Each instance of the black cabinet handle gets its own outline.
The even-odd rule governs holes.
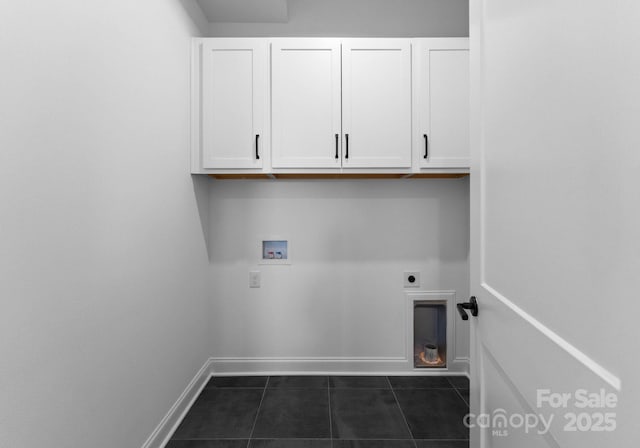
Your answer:
[[[338,159],[339,157],[339,134],[335,134],[335,159]]]
[[[424,159],[427,159],[428,157],[428,147],[429,145],[428,140],[428,136],[427,134],[423,134],[423,136],[425,140],[425,150]]]
[[[256,156],[256,160],[258,160],[260,159],[259,152],[259,139],[260,135],[258,133],[255,137],[255,146]]]
[[[349,157],[349,134],[345,134],[346,143],[346,147],[345,158],[348,159]]]
[[[475,296],[472,296],[469,302],[462,303],[458,303],[456,306],[458,311],[460,315],[463,320],[468,320],[469,317],[465,310],[470,310],[473,317],[478,316],[478,306],[477,301]]]

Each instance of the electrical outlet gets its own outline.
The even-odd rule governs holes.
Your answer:
[[[404,288],[416,288],[420,287],[420,273],[418,272],[404,272]]]
[[[249,287],[252,288],[260,288],[261,280],[261,278],[260,271],[250,271],[249,276]]]

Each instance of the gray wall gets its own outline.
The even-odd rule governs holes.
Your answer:
[[[253,371],[290,365],[291,370],[306,368],[340,369],[342,365],[323,362],[321,358],[353,360],[362,357],[387,359],[404,356],[406,331],[404,317],[406,300],[402,286],[403,270],[419,270],[423,276],[423,290],[455,289],[460,299],[468,297],[468,181],[464,180],[399,181],[251,182],[212,182],[210,235],[212,306],[211,349],[218,369]],[[289,5],[289,22],[285,24],[215,23],[211,25],[211,36],[468,36],[468,0],[290,0]],[[292,238],[294,263],[291,267],[257,265],[260,238],[278,236]],[[468,356],[468,326],[458,325],[456,341],[457,356]],[[248,272],[252,269],[261,270],[264,284],[262,288],[248,290]],[[276,360],[273,365],[260,359]]]
[[[207,254],[192,180],[188,173],[189,111],[189,48],[194,29],[179,2],[172,0],[114,0],[106,2],[63,0],[52,2],[0,2],[0,53],[3,57],[0,90],[0,331],[0,447],[112,448],[141,446],[208,357],[207,342],[208,321],[206,284]],[[207,196],[198,184],[199,195]]]
[[[407,370],[408,364],[392,360],[406,355],[405,341],[409,335],[404,318],[408,301],[403,288],[403,271],[420,271],[422,291],[455,290],[459,300],[468,297],[469,203],[468,179],[448,180],[266,181],[211,181],[211,244],[212,330],[211,349],[218,369],[233,371],[258,371],[272,368],[268,360],[282,366],[286,360],[291,370],[339,370],[334,360],[355,361],[362,358],[381,360],[381,364],[362,364],[360,369]],[[290,266],[260,265],[260,240],[289,239],[292,262]],[[456,356],[468,357],[468,325],[457,318]],[[249,270],[260,270],[263,287],[249,290]]]
[[[468,0],[289,0],[289,23],[214,23],[210,25],[209,36],[213,37],[306,36],[359,37],[467,37],[469,32],[468,7]]]

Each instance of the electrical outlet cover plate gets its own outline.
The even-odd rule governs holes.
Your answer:
[[[260,271],[250,271],[249,276],[249,287],[252,288],[260,288],[260,284],[261,280]]]
[[[416,288],[420,287],[420,274],[419,272],[407,271],[408,272],[404,272],[404,288]]]

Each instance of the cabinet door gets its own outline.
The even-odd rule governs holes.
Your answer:
[[[420,166],[424,168],[469,168],[469,154],[470,143],[469,130],[469,55],[468,38],[435,38],[415,40],[415,68],[414,83],[416,103],[414,109],[416,116],[414,143]]]
[[[265,39],[204,39],[202,46],[202,167],[213,169],[237,168],[242,169],[261,168],[264,155],[268,149],[268,137],[264,132],[268,127],[265,122],[268,118],[268,45]]]
[[[411,164],[411,48],[409,39],[345,39],[342,46],[343,118],[344,147],[343,166],[349,168],[409,168]]]
[[[341,136],[340,43],[338,39],[277,39],[272,42],[272,130],[273,134],[272,157],[272,167],[277,168],[339,168],[341,164]]]

